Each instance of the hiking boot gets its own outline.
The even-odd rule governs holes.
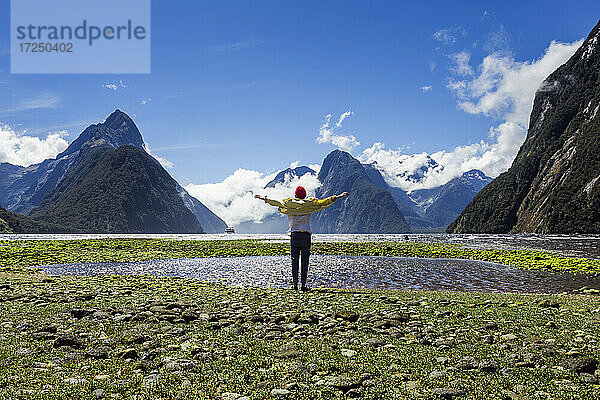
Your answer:
[[[293,290],[297,291],[298,290],[298,286],[297,282],[294,282],[293,285]]]
[[[301,290],[303,292],[308,292],[310,290],[306,285],[302,285]]]

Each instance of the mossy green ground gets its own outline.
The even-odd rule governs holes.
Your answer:
[[[440,398],[441,389],[465,394],[459,398],[484,399],[597,399],[600,388],[592,375],[577,375],[564,362],[583,357],[599,358],[600,302],[596,297],[434,292],[316,290],[306,294],[280,289],[228,288],[195,280],[145,276],[59,277],[48,278],[41,274],[0,274],[0,398],[95,398],[94,393],[109,398],[138,399],[214,399],[244,396],[253,399],[273,399],[273,389],[284,389],[282,397],[293,399],[331,399],[358,396],[365,399]],[[57,347],[56,338],[74,336],[78,345]],[[97,359],[99,349],[107,354]]]
[[[0,241],[0,267],[23,267],[80,262],[120,262],[183,258],[252,256],[289,254],[289,244],[280,242],[272,242],[257,240],[200,241],[157,239],[100,239],[96,240],[62,240]],[[526,250],[474,249],[459,245],[408,242],[334,242],[332,243],[313,243],[311,253],[323,255],[383,256],[434,258],[455,258],[488,261],[530,269],[540,269],[581,273],[600,273],[600,260],[568,257],[549,252]]]
[[[228,399],[249,398],[330,399],[356,397],[365,399],[424,398],[516,399],[600,399],[599,370],[600,299],[593,296],[439,292],[315,290],[305,294],[281,289],[231,288],[190,279],[145,276],[51,277],[22,267],[73,262],[128,261],[190,257],[288,254],[288,244],[257,241],[102,240],[0,242],[0,389],[0,398],[19,398]],[[552,253],[525,251],[474,250],[459,246],[415,243],[316,243],[312,250],[317,254],[406,256],[480,259],[524,267],[589,272],[599,272],[598,261],[562,257]]]

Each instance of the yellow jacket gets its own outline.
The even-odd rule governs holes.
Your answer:
[[[262,198],[267,204],[278,207],[279,212],[288,215],[309,215],[325,208],[331,205],[338,199],[344,196],[340,195],[336,195],[323,199],[312,198],[302,199],[296,198],[292,199],[292,198],[285,199],[281,202],[276,200],[268,199],[266,197]]]

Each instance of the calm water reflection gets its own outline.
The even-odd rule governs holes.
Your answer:
[[[426,290],[435,290],[552,293],[568,292],[584,286],[600,289],[600,278],[588,276],[523,270],[486,262],[463,260],[378,257],[311,256],[308,285],[315,287],[322,286],[345,288],[372,288]],[[167,276],[192,277],[214,282],[221,281],[230,286],[287,287],[291,283],[289,257],[279,256],[216,258],[163,260],[128,263],[103,263],[56,265],[43,267],[47,273],[73,275],[135,274],[147,274]]]

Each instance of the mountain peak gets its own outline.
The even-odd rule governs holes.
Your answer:
[[[331,152],[326,156],[324,160],[321,168],[318,175],[318,179],[322,182],[328,175],[331,169],[337,165],[346,164],[354,164],[361,165],[359,161],[355,159],[352,155],[342,150],[336,149]]]
[[[279,172],[274,179],[269,182],[264,188],[273,188],[276,184],[281,183],[285,183],[286,180],[290,181],[295,178],[300,178],[306,174],[310,174],[315,175],[315,171],[310,168],[306,166],[299,166],[295,168],[288,168]]]
[[[130,117],[125,113],[119,109],[115,109],[115,111],[110,114],[103,123],[104,125],[113,127],[117,127],[124,123],[131,124],[135,125]]]
[[[484,174],[485,173],[480,170],[476,169],[472,169],[463,173],[461,177],[466,179],[475,180],[482,180],[490,182],[493,179]]]
[[[76,140],[72,142],[64,152],[58,155],[58,158],[78,151],[87,143],[93,146],[99,144],[107,144],[112,147],[116,148],[126,145],[132,145],[144,150],[144,142],[141,134],[134,121],[125,113],[117,109],[109,115],[104,122],[88,126],[79,136]]]

